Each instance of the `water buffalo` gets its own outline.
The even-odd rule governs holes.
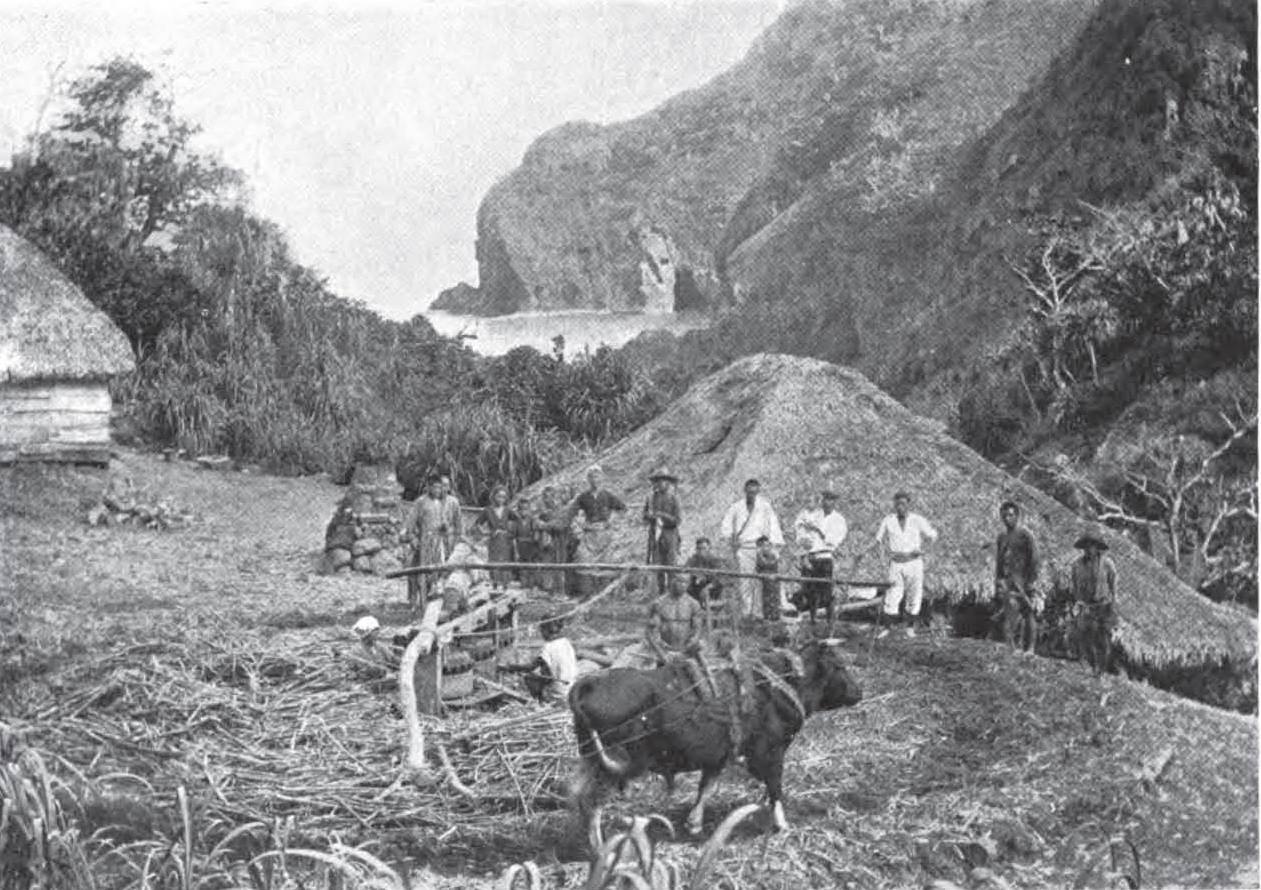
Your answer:
[[[686,823],[691,834],[701,831],[705,804],[722,769],[733,759],[742,760],[752,775],[766,785],[775,828],[787,828],[782,805],[782,769],[786,750],[810,713],[857,704],[863,692],[845,666],[835,640],[811,640],[797,652],[776,648],[759,657],[711,666],[703,662],[679,660],[653,670],[611,669],[578,679],[568,696],[583,765],[575,796],[580,813],[591,822],[599,821],[601,804],[613,786],[650,771],[663,774],[671,785],[674,773],[701,771],[697,798]]]

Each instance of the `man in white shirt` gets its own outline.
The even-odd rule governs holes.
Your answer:
[[[735,502],[724,515],[721,525],[721,539],[729,544],[739,571],[752,574],[756,572],[757,540],[765,535],[776,549],[783,546],[784,540],[778,519],[770,502],[760,495],[760,483],[755,479],[749,479],[744,486],[744,498]],[[739,614],[743,616],[755,616],[760,614],[760,580],[753,578],[739,578],[738,591]]]
[[[883,518],[872,544],[867,550],[883,547],[889,558],[889,579],[892,585],[886,595],[883,612],[887,623],[877,636],[887,636],[890,626],[899,621],[899,608],[905,595],[905,613],[908,619],[906,635],[912,638],[915,634],[913,625],[919,615],[922,601],[924,569],[923,556],[924,544],[937,540],[938,534],[923,516],[909,511],[911,500],[909,493],[898,491],[894,497],[894,513]]]
[[[564,704],[567,700],[569,691],[578,675],[578,660],[572,643],[563,633],[563,621],[557,617],[541,622],[540,633],[545,641],[535,662],[531,667],[534,673],[526,675],[526,685],[540,701]]]
[[[826,579],[803,586],[796,596],[798,609],[809,612],[811,623],[815,621],[816,609],[824,607],[830,624],[834,619],[834,562],[848,533],[847,521],[836,508],[838,497],[834,491],[822,491],[820,507],[803,510],[795,520],[794,529],[797,547],[803,558],[802,573],[808,577]]]

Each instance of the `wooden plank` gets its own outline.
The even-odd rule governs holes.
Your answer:
[[[10,384],[0,385],[0,413],[6,406],[44,410],[89,410],[110,412],[112,401],[106,383],[81,383],[59,382],[50,384]]]
[[[0,444],[0,465],[19,463],[53,462],[90,464],[104,466],[109,464],[112,448],[108,445],[93,447],[79,445],[61,446],[52,446],[37,450],[19,449],[10,445]]]
[[[416,671],[416,687],[417,707],[422,714],[440,715],[444,712],[441,692],[442,682],[442,672],[445,650],[439,634],[437,644],[418,659]],[[427,604],[420,626],[422,632],[436,632],[438,619],[441,609],[441,601],[437,600]]]
[[[632,572],[686,574],[785,581],[805,584],[819,582],[820,578],[795,575],[748,572],[725,569],[707,569],[694,571],[682,566],[670,566],[630,563],[550,563],[483,562],[462,564],[464,569],[496,570],[520,569],[601,572]],[[451,566],[447,564],[433,564],[402,568],[388,573],[385,577],[391,579],[413,575],[449,571]],[[893,585],[887,580],[872,580],[845,578],[833,578],[833,584],[885,589]]]
[[[444,640],[451,636],[474,631],[493,617],[497,619],[506,615],[526,596],[522,591],[504,591],[499,597],[445,623],[438,628],[439,637]]]

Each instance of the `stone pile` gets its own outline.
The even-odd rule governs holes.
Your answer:
[[[408,549],[407,509],[401,497],[402,490],[392,470],[360,465],[353,472],[347,493],[340,501],[326,529],[324,552],[324,568],[326,572],[345,573],[355,572],[383,574],[401,567]]]
[[[176,507],[145,490],[138,491],[130,477],[111,477],[99,501],[88,509],[85,516],[86,523],[91,526],[111,526],[127,524],[162,530],[182,528],[192,523],[194,518],[192,514]]]

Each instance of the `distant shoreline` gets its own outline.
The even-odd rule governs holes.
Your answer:
[[[576,309],[534,311],[495,316],[487,316],[453,313],[440,310],[427,310],[423,315],[441,335],[448,336],[466,335],[465,343],[476,352],[486,355],[499,355],[519,346],[529,346],[543,352],[551,352],[553,337],[564,336],[566,350],[572,353],[607,345],[617,348],[644,331],[665,331],[675,334],[706,327],[713,319],[701,313],[648,313],[620,310]]]

